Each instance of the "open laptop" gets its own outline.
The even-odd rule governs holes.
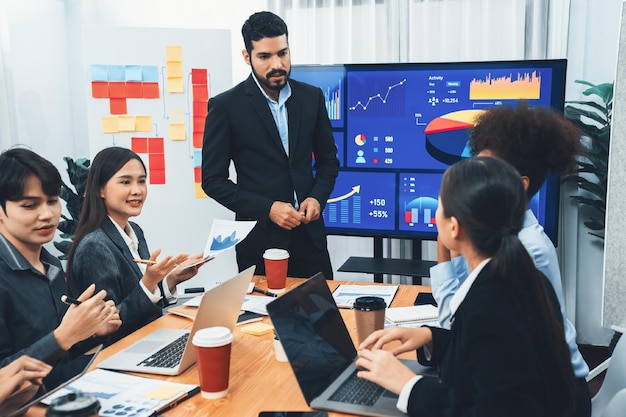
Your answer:
[[[294,373],[307,404],[313,408],[366,416],[406,416],[396,408],[398,396],[371,382],[356,377],[356,365],[357,352],[341,315],[322,273],[318,273],[306,281],[267,305],[267,311]],[[369,390],[361,401],[345,397],[346,392],[351,391],[349,379]],[[434,369],[424,367],[414,360],[403,360],[416,374],[437,376]]]
[[[78,356],[67,362],[61,362],[55,365],[50,373],[44,379],[42,385],[37,389],[34,385],[25,389],[21,389],[10,396],[0,405],[0,415],[7,417],[18,416],[22,414],[31,406],[40,402],[47,397],[68,385],[85,374],[102,348],[102,344],[84,354]]]
[[[255,266],[251,266],[234,277],[228,280],[204,293],[191,330],[177,329],[159,329],[151,333],[132,345],[97,364],[98,368],[166,375],[178,375],[196,362],[195,352],[192,342],[193,336],[198,329],[215,326],[222,326],[233,330],[241,309],[247,289],[255,270]]]

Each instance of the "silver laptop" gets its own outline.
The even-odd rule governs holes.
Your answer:
[[[267,309],[270,318],[283,347],[307,404],[313,408],[366,416],[407,416],[396,408],[398,396],[371,382],[357,377],[355,364],[357,353],[342,317],[329,289],[323,274],[319,273],[300,285],[268,304]],[[402,360],[417,374],[432,376],[437,376],[436,370],[424,367],[414,360]],[[365,392],[361,399],[349,395],[354,389],[353,383],[359,385]]]
[[[102,348],[102,344],[84,354],[78,356],[67,362],[56,363],[52,370],[43,380],[42,386],[35,393],[29,389],[23,390],[21,389],[9,396],[0,406],[0,416],[10,417],[22,415],[29,407],[40,402],[52,394],[63,388],[85,374]]]
[[[196,359],[192,340],[193,336],[198,329],[215,326],[223,326],[233,330],[241,309],[247,289],[255,270],[255,266],[251,266],[234,277],[211,289],[203,295],[191,330],[177,329],[160,329],[151,333],[132,345],[97,364],[98,368],[166,375],[178,375],[195,363]]]

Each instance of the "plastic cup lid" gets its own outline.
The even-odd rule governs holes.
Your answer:
[[[232,342],[233,336],[231,332],[228,328],[219,326],[207,328],[198,330],[193,336],[192,343],[197,346],[206,347],[217,347],[225,345]]]
[[[276,260],[280,260],[289,258],[289,254],[287,250],[283,249],[273,248],[272,249],[268,249],[264,252],[263,256],[265,259]]]
[[[355,299],[353,306],[353,308],[358,310],[365,311],[372,311],[381,310],[386,308],[386,304],[383,298],[379,297],[371,296],[363,296]]]

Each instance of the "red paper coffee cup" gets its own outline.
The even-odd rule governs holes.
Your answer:
[[[224,397],[228,392],[231,349],[233,337],[231,331],[225,327],[217,326],[198,330],[191,341],[195,349],[200,388],[203,397],[209,399],[214,399]]]
[[[289,254],[287,250],[281,249],[267,249],[263,255],[264,259],[265,271],[267,281],[268,289],[273,292],[278,293],[285,291],[288,266]]]

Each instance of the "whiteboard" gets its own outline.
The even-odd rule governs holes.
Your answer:
[[[213,218],[234,219],[234,214],[209,198],[197,198],[194,165],[198,165],[198,159],[194,160],[194,154],[202,149],[194,147],[191,138],[193,108],[190,75],[192,69],[207,68],[210,97],[232,87],[231,44],[230,30],[141,28],[133,27],[99,26],[86,26],[84,31],[83,70],[86,95],[85,101],[88,123],[89,159],[102,149],[113,145],[131,148],[131,137],[163,137],[165,172],[165,184],[148,184],[148,196],[141,215],[131,219],[139,224],[144,231],[150,250],[162,249],[162,256],[183,253],[196,254],[203,252]],[[159,87],[159,98],[127,98],[126,105],[127,116],[151,116],[151,132],[132,132],[104,133],[102,117],[112,117],[109,99],[92,97],[91,85],[96,69],[109,66],[137,66],[151,68],[157,67]],[[229,251],[203,266],[197,276],[179,286],[179,293],[186,287],[198,287],[217,277],[224,279],[235,274],[237,270],[234,251]],[[180,47],[182,54],[182,93],[167,92],[168,71],[166,50],[168,46]],[[171,109],[183,113],[187,139],[173,141],[170,137],[170,119]],[[142,158],[150,171],[148,154],[139,154]]]

